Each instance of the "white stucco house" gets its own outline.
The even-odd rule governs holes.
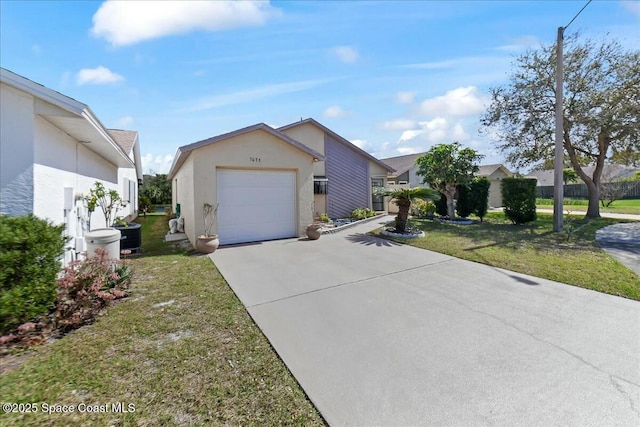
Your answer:
[[[386,201],[375,197],[371,188],[385,185],[387,175],[393,169],[313,119],[306,119],[276,129],[263,123],[258,124],[183,146],[178,149],[168,177],[172,182],[173,203],[184,220],[185,232],[191,243],[195,245],[195,237],[203,233],[202,207],[205,202],[219,207],[213,232],[219,235],[221,245],[304,236],[306,228],[321,212],[335,218],[348,216],[354,208],[370,208],[382,211],[386,209]]]
[[[84,198],[97,180],[107,188],[116,190],[129,203],[117,215],[131,219],[137,217],[137,202],[138,186],[142,178],[138,132],[106,129],[87,105],[5,69],[0,69],[0,213],[14,216],[32,214],[66,226],[66,234],[71,238],[67,246],[65,263],[77,257],[85,250],[84,234],[91,229],[106,227],[104,217],[99,209],[89,217]]]

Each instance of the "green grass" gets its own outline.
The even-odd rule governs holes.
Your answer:
[[[471,225],[455,225],[425,220],[411,220],[411,226],[425,230],[425,237],[406,241],[396,239],[392,240],[405,242],[410,245],[493,266],[636,300],[640,300],[640,277],[600,249],[595,241],[595,231],[605,226],[624,221],[604,218],[588,220],[578,216],[571,216],[571,225],[576,228],[567,242],[567,232],[554,233],[552,215],[538,213],[538,219],[531,224],[517,226],[510,223],[501,212],[493,212],[487,215],[485,222]]]
[[[626,199],[614,201],[610,207],[604,207],[600,206],[600,213],[616,213],[640,215],[640,199]],[[586,212],[588,205],[588,200],[584,199],[575,199],[565,198],[563,205],[563,210],[573,212]],[[553,207],[553,199],[539,199],[535,200],[537,208],[545,209],[549,209]]]
[[[132,260],[135,275],[130,297],[112,306],[94,324],[84,327],[49,345],[39,347],[17,368],[0,375],[0,394],[3,402],[31,402],[63,405],[124,403],[136,406],[134,413],[60,414],[1,414],[0,424],[4,426],[47,426],[116,425],[120,426],[247,425],[325,425],[322,419],[208,257],[194,255],[162,241],[166,226],[163,215],[137,219],[142,225],[144,256]]]

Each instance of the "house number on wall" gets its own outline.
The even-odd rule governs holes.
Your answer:
[[[255,163],[259,163],[261,162],[261,158],[257,157],[250,157],[250,161]]]

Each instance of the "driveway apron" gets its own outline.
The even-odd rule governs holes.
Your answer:
[[[596,239],[599,245],[607,252],[626,266],[640,275],[640,222],[632,223],[620,223],[605,227],[596,232]]]
[[[458,259],[452,257],[364,235],[384,222],[378,220],[314,240],[292,239],[221,248],[210,257],[327,422],[333,426],[466,426],[473,425],[528,426],[635,426],[640,425],[640,303],[579,288]]]

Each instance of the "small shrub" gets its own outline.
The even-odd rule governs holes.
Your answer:
[[[152,206],[151,200],[148,196],[144,194],[140,194],[138,200],[138,204],[140,212],[145,216],[146,216],[146,214],[151,212]]]
[[[432,216],[436,211],[436,206],[434,202],[430,200],[418,199],[412,200],[412,214],[419,217],[425,217]]]
[[[22,324],[48,312],[53,306],[56,296],[56,277],[61,268],[61,257],[63,256],[65,239],[62,234],[64,226],[56,226],[49,222],[31,215],[16,217],[0,216],[0,334],[7,332]]]
[[[327,223],[331,221],[330,217],[325,213],[321,213],[319,217],[320,221],[323,222]]]
[[[445,217],[448,215],[447,208],[447,196],[443,193],[439,193],[440,197],[439,199],[435,201],[436,211],[437,214],[441,216]]]
[[[515,224],[522,224],[536,220],[536,180],[523,178],[514,177],[502,179],[502,194],[505,216]]]
[[[58,290],[54,315],[54,320],[57,330],[64,332],[77,328],[93,320],[99,311],[111,301],[127,295],[125,291],[131,280],[132,272],[127,262],[119,260],[110,259],[106,250],[98,248],[95,255],[84,260],[71,263],[64,271],[63,275],[58,281]]]

